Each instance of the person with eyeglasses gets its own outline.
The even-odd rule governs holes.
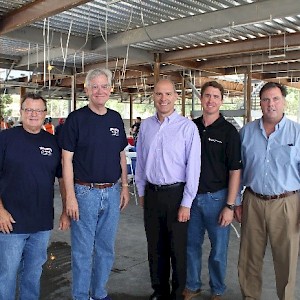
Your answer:
[[[277,294],[279,300],[293,300],[295,291],[297,264],[299,252],[300,216],[300,124],[288,119],[285,114],[287,90],[285,86],[275,82],[267,82],[259,92],[262,117],[245,125],[240,132],[242,146],[243,180],[244,189],[242,206],[238,208],[241,216],[241,238],[238,267],[238,273],[243,299],[261,299],[263,262],[268,242],[271,246],[275,275]]]
[[[53,208],[54,186],[55,177],[57,177],[60,185],[61,196],[63,201],[63,208],[58,227],[63,230],[69,229],[70,221],[65,212],[65,192],[62,177],[61,152],[54,136],[41,129],[43,123],[46,116],[46,100],[38,94],[28,93],[22,98],[20,111],[22,126],[15,127],[0,133],[0,300],[15,300],[16,294],[23,300],[38,300],[40,293],[40,279],[43,265],[47,259],[47,247],[51,230],[53,226],[54,212]],[[15,291],[18,286],[18,292]]]
[[[85,82],[85,91],[89,100],[88,105],[71,113],[66,120],[62,134],[63,164],[63,172],[66,188],[66,205],[67,213],[72,220],[71,229],[72,272],[73,276],[72,291],[74,300],[85,300],[89,299],[106,300],[112,299],[107,294],[106,286],[114,261],[114,248],[120,213],[127,206],[129,199],[127,176],[127,164],[124,150],[127,145],[127,140],[123,121],[119,113],[106,107],[106,103],[110,97],[112,74],[108,69],[96,69],[88,72]]]

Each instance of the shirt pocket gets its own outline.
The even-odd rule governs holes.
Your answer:
[[[273,162],[277,165],[285,166],[286,165],[290,165],[296,157],[297,155],[297,150],[296,146],[287,144],[289,145],[281,145],[271,150],[270,151],[270,155]]]

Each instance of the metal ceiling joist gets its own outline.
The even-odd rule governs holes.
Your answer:
[[[5,36],[12,39],[30,42],[32,45],[35,44],[43,45],[44,41],[43,30],[37,28],[31,27],[24,27],[5,34]],[[91,42],[82,37],[70,35],[69,44],[69,48],[74,49],[81,49],[82,51],[91,49]],[[52,31],[50,32],[51,38],[51,46],[56,47],[61,47],[61,41],[64,41],[64,47],[68,39],[68,35],[66,34]]]
[[[181,50],[162,54],[161,57],[161,62],[164,63],[175,62],[175,61],[179,62],[185,59],[192,59],[232,55],[244,53],[248,54],[258,52],[265,51],[269,51],[269,37],[265,38],[260,38],[241,41],[233,42],[229,44],[227,43],[215,45],[199,47],[197,48]],[[296,47],[300,46],[300,33],[294,33],[285,35],[285,43],[283,35],[279,35],[272,37],[272,51],[277,50],[284,50],[284,44],[288,45],[291,47]]]
[[[80,5],[90,2],[90,0],[53,0],[49,1],[45,0],[39,0],[32,2],[17,10],[13,11],[13,13],[3,18],[0,23],[0,36],[6,33],[14,30],[18,28],[23,27],[32,23],[38,20],[42,20],[43,19]]]
[[[249,54],[245,54],[242,56],[236,56],[228,58],[224,57],[220,58],[215,58],[204,61],[198,62],[198,68],[202,69],[219,68],[224,68],[228,66],[233,66],[248,65],[251,67],[252,64],[258,64],[262,65],[277,62],[275,63],[286,61],[292,61],[299,60],[300,56],[298,51],[291,52],[286,52],[286,57],[272,58],[268,58],[268,55],[266,53],[253,55]]]
[[[215,29],[229,28],[233,26],[252,24],[264,21],[272,20],[274,18],[279,18],[296,14],[295,13],[295,6],[299,6],[299,0],[285,0],[284,5],[282,5],[282,0],[269,0],[260,2],[258,2],[217,11],[183,18],[149,26],[142,28],[135,29],[120,33],[117,33],[108,37],[108,45],[109,49],[127,45],[130,44],[140,43],[152,40],[156,40],[170,37],[183,35]],[[95,38],[92,42],[92,49],[102,50],[107,47],[101,38]]]

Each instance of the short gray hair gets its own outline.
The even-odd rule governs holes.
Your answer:
[[[111,85],[112,81],[112,72],[108,69],[101,69],[97,68],[99,69],[94,69],[89,71],[86,77],[85,82],[85,86],[88,86],[93,79],[97,77],[102,75],[106,77],[108,81],[109,85]]]

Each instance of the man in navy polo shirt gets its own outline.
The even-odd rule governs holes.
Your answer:
[[[109,300],[110,298],[107,294],[106,285],[114,260],[114,245],[120,212],[127,204],[129,200],[127,177],[127,167],[124,149],[127,145],[127,140],[122,119],[119,113],[104,106],[110,97],[112,73],[106,69],[96,69],[91,71],[86,75],[85,90],[90,102],[87,106],[71,113],[65,122],[62,141],[63,155],[63,171],[66,188],[66,202],[67,214],[72,218],[71,231],[72,255],[73,289],[73,300],[86,300],[90,297],[95,300]],[[118,182],[121,176],[121,186]]]
[[[0,133],[0,300],[15,300],[17,274],[19,280],[18,293],[21,300],[38,300],[40,292],[40,279],[43,264],[47,261],[47,247],[53,223],[54,212],[53,207],[54,185],[55,176],[59,178],[59,182],[61,186],[61,193],[64,201],[64,191],[61,177],[61,153],[54,136],[40,129],[46,116],[46,100],[39,95],[30,93],[23,97],[20,110],[22,125],[7,130]],[[69,229],[70,222],[64,209],[60,221],[60,229]]]

